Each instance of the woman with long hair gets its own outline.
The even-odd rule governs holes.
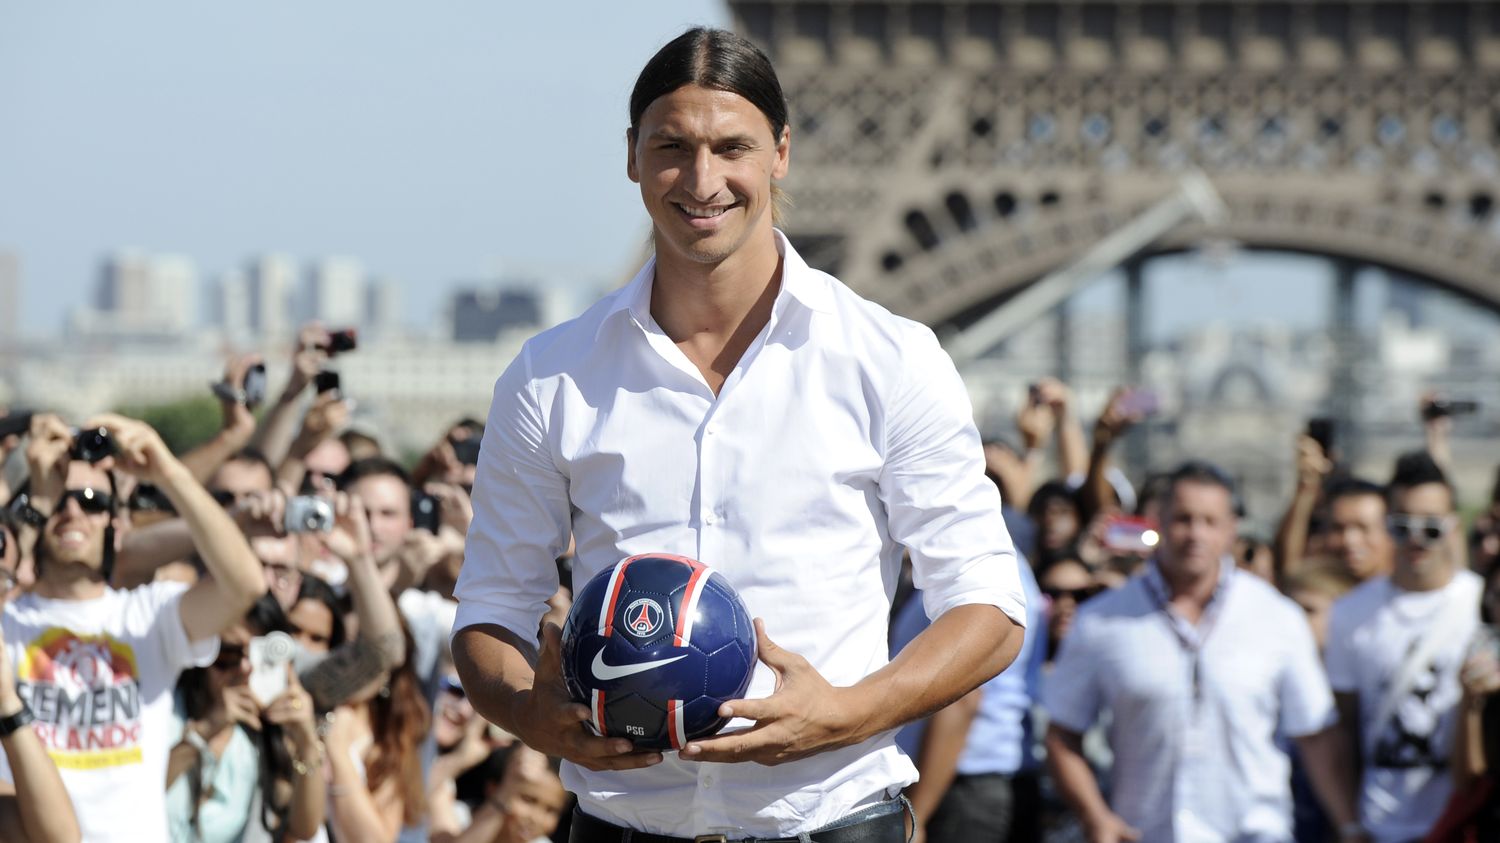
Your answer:
[[[410,658],[415,646],[403,624],[406,657],[400,665],[335,710],[326,739],[331,771],[330,811],[335,837],[341,843],[395,843],[404,827],[418,826],[426,812],[422,765],[422,745],[430,726],[429,708]]]
[[[251,637],[287,630],[280,608],[268,594],[253,607],[245,620],[220,634],[220,653],[211,666],[186,670],[179,679],[178,692],[184,721],[181,741],[170,751],[168,773],[168,812],[173,841],[228,843],[250,839],[301,841],[315,838],[324,820],[326,799],[321,776],[323,751],[317,735],[312,699],[288,669],[288,690],[264,707],[249,689]]]

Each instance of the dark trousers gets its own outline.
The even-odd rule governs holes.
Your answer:
[[[1036,810],[1039,800],[1039,789],[1035,777],[1028,775],[983,774],[957,776],[926,825],[927,843],[1030,843],[1039,839]]]

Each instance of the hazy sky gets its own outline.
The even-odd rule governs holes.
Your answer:
[[[449,284],[508,271],[594,282],[626,276],[641,253],[647,225],[636,190],[623,174],[626,101],[636,73],[654,51],[689,24],[728,24],[727,10],[715,1],[510,3],[493,0],[263,2],[234,4],[181,0],[76,5],[0,0],[0,248],[21,256],[24,324],[29,335],[56,332],[67,309],[88,302],[102,256],[120,247],[189,255],[209,280],[258,251],[279,250],[304,259],[339,253],[360,258],[371,272],[401,280],[416,322],[426,323]]]

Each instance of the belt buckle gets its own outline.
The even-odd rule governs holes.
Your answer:
[[[728,843],[727,835],[721,833],[719,834],[710,834],[698,835],[693,838],[693,843]]]

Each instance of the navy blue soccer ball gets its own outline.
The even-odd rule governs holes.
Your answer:
[[[756,663],[756,641],[751,617],[739,595],[720,574],[694,560],[666,553],[632,556],[599,573],[577,593],[563,632],[563,671],[571,698],[591,708],[590,726],[596,734],[630,739],[638,749],[682,749],[689,741],[717,733],[727,721],[716,713],[722,702],[744,697]]]

